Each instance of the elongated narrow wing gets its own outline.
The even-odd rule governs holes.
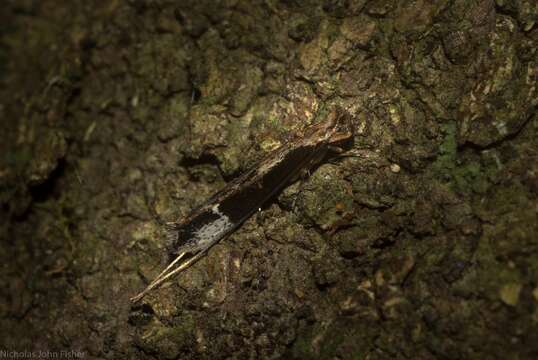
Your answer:
[[[325,144],[308,144],[291,148],[283,147],[259,163],[252,169],[240,176],[214,195],[204,204],[181,222],[169,224],[169,238],[172,242],[173,253],[179,253],[187,251],[194,252],[206,249],[221,239],[241,224],[264,204],[267,200],[284,187],[306,167],[311,165],[314,159],[319,159],[326,150]]]

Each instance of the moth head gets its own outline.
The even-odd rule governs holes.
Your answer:
[[[332,144],[339,144],[347,141],[352,139],[354,134],[354,128],[352,118],[348,112],[339,107],[333,107],[330,111],[325,122],[326,126],[325,130],[326,132],[326,141]]]
[[[326,115],[324,120],[308,128],[304,137],[307,142],[318,145],[322,143],[339,146],[351,140],[354,134],[352,119],[349,113],[338,107],[332,107]]]

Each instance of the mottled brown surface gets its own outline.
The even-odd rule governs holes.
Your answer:
[[[84,358],[222,359],[226,358],[415,359],[529,359],[538,357],[538,88],[538,3],[533,0],[445,0],[437,1],[297,0],[95,1],[24,0],[4,2],[0,11],[0,232],[0,351],[82,351]],[[354,155],[321,165],[302,186],[292,185],[230,237],[213,248],[203,260],[134,307],[127,301],[165,265],[163,223],[180,218],[267,152],[314,121],[316,112],[332,105],[346,107],[357,125]]]

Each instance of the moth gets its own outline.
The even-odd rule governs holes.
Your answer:
[[[321,162],[331,150],[342,152],[341,145],[353,138],[353,125],[349,114],[336,107],[329,111],[324,120],[305,129],[304,133],[287,142],[268,154],[253,167],[234,180],[230,182],[184,219],[167,224],[168,238],[172,245],[174,260],[141,292],[130,299],[133,303],[138,301],[154,288],[200,259],[212,246],[235,230],[272,197],[287,185],[295,181]],[[179,264],[186,255],[191,255],[183,263]]]

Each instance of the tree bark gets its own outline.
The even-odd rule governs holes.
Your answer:
[[[2,134],[0,165],[0,287],[0,351],[94,358],[222,359],[227,358],[357,359],[538,358],[538,157],[537,86],[538,6],[534,0],[373,1],[361,0],[259,0],[109,1],[8,1],[0,15],[0,127]],[[324,163],[298,183],[289,186],[230,236],[212,248],[202,260],[134,305],[129,302],[167,263],[164,222],[178,220],[267,153],[317,120],[331,106],[340,106],[352,117],[356,130],[350,154]]]

